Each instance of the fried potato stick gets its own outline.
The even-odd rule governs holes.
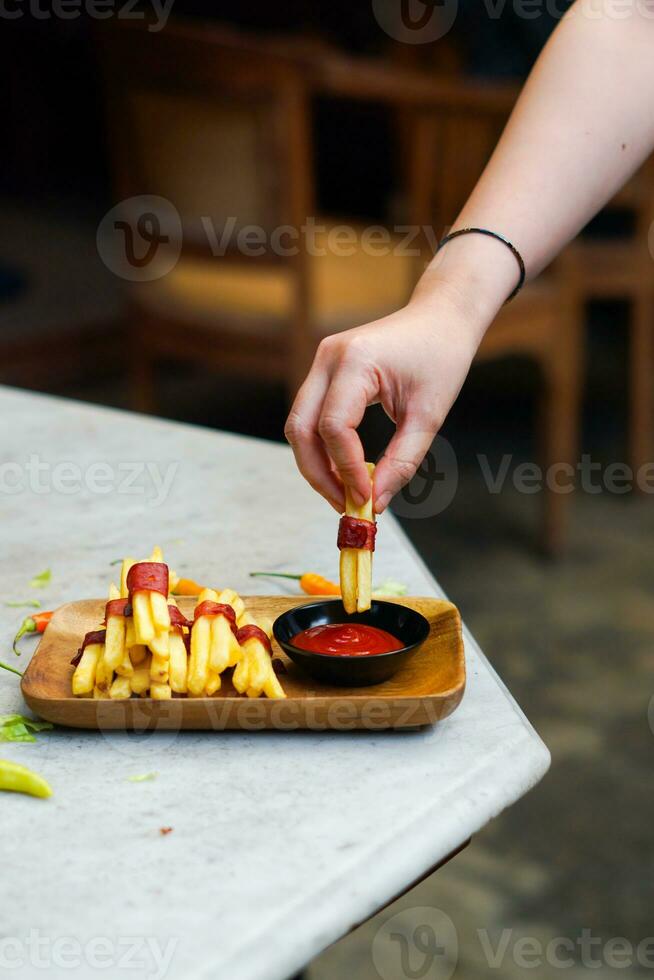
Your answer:
[[[151,666],[150,661],[150,655],[146,653],[146,657],[142,663],[135,670],[130,680],[130,684],[132,692],[138,695],[142,695],[146,694],[150,687],[151,680],[150,671]]]
[[[372,595],[372,552],[366,549],[343,548],[340,553],[340,582],[343,605],[348,614],[365,611],[370,608]],[[375,466],[371,463],[366,463],[371,481],[371,493],[369,499],[360,508],[355,505],[346,490],[346,516],[369,521],[374,521],[372,494],[372,482]]]
[[[105,649],[104,657],[108,668],[116,671],[119,666],[126,663],[130,666],[126,642],[126,618],[122,615],[110,615],[107,619],[106,626]],[[109,600],[120,599],[120,592],[112,582],[109,591]]]
[[[241,648],[242,657],[234,672],[233,679],[234,686],[239,693],[246,693],[249,698],[257,698],[264,692],[267,697],[282,698],[286,696],[274,672],[271,658],[265,646],[255,637],[250,637]],[[238,621],[238,626],[255,625],[271,636],[272,624],[267,620],[257,621],[249,612],[245,611]]]
[[[119,676],[114,679],[109,692],[110,698],[116,700],[130,698],[132,691],[129,677],[123,677]]]
[[[169,679],[169,656],[162,657],[157,654],[152,653],[150,669],[150,676],[153,683],[167,684]]]
[[[114,677],[114,672],[108,665],[106,661],[105,651],[106,647],[102,645],[96,668],[95,683],[95,688],[108,696],[109,691]]]
[[[187,684],[189,693],[199,697],[205,691],[209,675],[210,646],[211,642],[211,621],[209,617],[201,616],[194,623],[191,633],[191,651],[188,668]]]
[[[150,689],[150,695],[153,700],[166,700],[172,698],[172,692],[169,684],[165,683],[158,683],[152,682]]]
[[[141,665],[145,659],[148,653],[147,648],[142,645],[138,645],[134,644],[130,645],[128,644],[130,660],[134,667]],[[129,623],[128,625],[128,636],[129,634]],[[127,636],[126,641],[127,643]]]
[[[179,694],[183,694],[187,693],[187,682],[188,660],[186,646],[180,630],[176,629],[171,632],[170,640],[169,661],[169,681],[172,691]]]
[[[91,694],[94,690],[97,665],[103,650],[102,644],[89,644],[85,649],[81,659],[74,672],[72,680],[72,693],[76,696]]]

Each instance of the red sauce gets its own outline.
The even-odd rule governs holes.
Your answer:
[[[363,624],[352,623],[348,624],[330,624],[313,627],[296,634],[291,641],[294,646],[308,651],[337,656],[365,656],[390,652],[402,649],[403,643],[387,631]]]

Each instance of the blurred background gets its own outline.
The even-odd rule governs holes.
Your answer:
[[[0,17],[0,52],[11,95],[3,104],[5,142],[0,175],[0,382],[281,441],[287,407],[321,336],[376,318],[401,306],[486,162],[528,71],[558,18],[544,6],[527,19],[516,5],[381,0],[247,4],[174,1],[168,9],[145,6],[104,16],[83,2],[65,18],[45,4]],[[476,938],[477,928],[537,937],[624,937],[636,944],[652,933],[652,644],[654,636],[652,458],[654,289],[649,239],[654,207],[654,180],[649,162],[544,276],[526,289],[493,326],[442,434],[453,451],[439,443],[394,510],[424,560],[456,603],[490,659],[553,752],[553,768],[543,784],[484,831],[462,854],[395,904],[394,911],[435,904],[454,919],[463,946],[456,977],[495,976]],[[380,918],[355,931],[308,967],[311,980],[376,977],[370,946]],[[512,477],[523,464],[576,466],[573,494],[542,486],[522,493]],[[381,411],[370,410],[361,428],[369,459],[380,454],[393,426]],[[609,966],[590,967],[577,953],[569,977],[614,975]],[[506,479],[490,493],[488,482],[508,458]],[[523,976],[525,969],[506,959],[502,977]]]

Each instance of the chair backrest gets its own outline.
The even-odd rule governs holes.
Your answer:
[[[141,22],[113,19],[104,23],[96,35],[104,73],[110,141],[116,192],[122,200],[140,194],[159,195],[171,201],[181,216],[185,245],[200,251],[207,243],[207,223],[211,224],[219,237],[230,218],[234,236],[241,226],[258,226],[268,233],[276,226],[289,224],[299,227],[313,208],[307,100],[300,54],[286,55],[280,45],[258,40],[212,26],[170,22],[164,31],[152,32]]]
[[[511,104],[485,107],[481,98],[479,108],[474,106],[474,97],[470,106],[449,106],[443,102],[432,107],[421,107],[414,116],[410,182],[411,216],[415,224],[432,226],[432,242],[445,234],[455,220],[489,160],[508,117]]]
[[[415,113],[412,142],[410,188],[412,219],[417,224],[430,223],[433,227],[432,238],[443,235],[456,219],[491,156],[510,114],[510,98],[503,107],[500,100],[495,104],[488,101],[484,85],[476,83],[467,83],[466,88],[471,97],[470,105],[448,105],[446,100],[422,107]],[[630,209],[635,217],[635,236],[646,240],[654,219],[654,158],[652,156],[607,206]],[[557,268],[567,263],[567,255],[565,251],[556,264]],[[479,105],[475,106],[475,85],[478,89],[477,96]]]

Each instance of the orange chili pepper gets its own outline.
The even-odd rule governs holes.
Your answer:
[[[173,591],[173,594],[183,596],[198,596],[204,587],[190,579],[180,578],[177,583]]]
[[[300,586],[305,593],[309,595],[341,595],[340,586],[339,585],[315,573],[294,574],[280,573],[255,572],[249,574],[253,577],[261,576],[270,577],[280,577],[299,581]]]
[[[24,635],[34,633],[43,633],[53,615],[53,611],[46,611],[35,613],[31,616],[26,617],[19,629],[13,641],[13,648],[16,655],[20,655],[17,645],[20,638]]]

